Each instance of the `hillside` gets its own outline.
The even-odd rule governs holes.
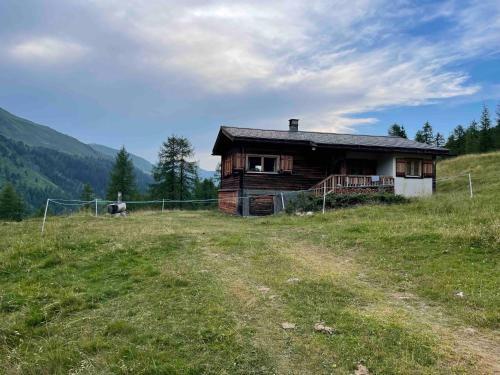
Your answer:
[[[462,177],[438,182],[439,195],[402,205],[357,207],[308,216],[283,215],[249,220],[206,211],[136,212],[125,218],[93,217],[88,214],[48,218],[44,240],[40,241],[40,220],[0,225],[0,337],[0,373],[42,373],[229,374],[352,374],[362,364],[373,374],[491,374],[500,372],[499,304],[500,192],[500,153],[460,157],[438,163],[439,178],[458,176],[471,169],[476,188],[475,199],[469,199],[466,180]],[[331,334],[317,323],[333,328]],[[285,321],[295,328],[283,329]]]
[[[500,192],[500,151],[481,154],[471,154],[445,160],[438,163],[437,172],[437,178],[447,178],[470,172],[472,177],[473,189],[476,192],[478,199],[494,199]],[[461,193],[468,182],[467,177],[452,178],[451,180],[442,181],[439,186],[439,192],[444,193]]]
[[[41,125],[14,115],[1,108],[0,109],[0,135],[13,140],[22,142],[28,146],[41,147],[84,157],[101,157],[94,149],[74,138],[56,131],[47,126]]]
[[[79,198],[84,183],[90,183],[98,197],[104,197],[108,181],[109,173],[113,164],[114,157],[98,151],[74,138],[58,132],[46,126],[40,125],[18,117],[0,108],[0,187],[6,182],[11,182],[22,195],[27,204],[28,212],[40,208],[48,197],[69,198]],[[136,167],[137,184],[140,191],[146,192],[152,180],[151,175]],[[134,154],[132,159],[139,160]]]
[[[0,186],[7,182],[11,182],[22,195],[32,209],[40,207],[48,197],[74,198],[78,197],[84,183],[90,183],[93,188],[99,196],[104,197],[108,179],[108,175],[113,163],[109,160],[76,156],[41,147],[30,147],[20,142],[15,142],[0,135]]]
[[[90,183],[98,197],[105,197],[109,174],[113,164],[112,160],[108,158],[83,157],[41,147],[31,147],[19,142],[8,139],[0,135],[0,187],[6,182],[11,182],[22,195],[26,202],[30,211],[40,208],[48,197],[52,197],[72,199],[79,197],[84,183]],[[139,189],[145,192],[152,180],[150,176],[136,169],[136,175]]]

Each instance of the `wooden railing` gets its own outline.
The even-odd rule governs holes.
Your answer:
[[[315,185],[310,189],[317,195],[322,195],[324,192],[328,193],[335,192],[336,189],[347,188],[370,187],[377,187],[394,186],[394,178],[391,176],[378,176],[356,175],[331,175],[326,178]]]

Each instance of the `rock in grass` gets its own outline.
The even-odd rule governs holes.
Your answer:
[[[331,327],[325,325],[324,322],[319,322],[314,325],[314,329],[317,333],[318,332],[329,334],[333,334],[335,330]]]
[[[370,375],[370,373],[367,367],[361,364],[358,364],[356,371],[355,369],[354,375]]]
[[[269,292],[270,288],[268,287],[262,286],[258,288],[259,291],[265,293]]]
[[[464,298],[464,292],[460,291],[456,293],[455,292],[455,296],[459,298]]]
[[[296,328],[296,325],[293,323],[285,322],[284,321],[281,325],[283,329],[287,330],[291,330]]]
[[[299,278],[295,277],[293,277],[288,279],[287,278],[287,283],[295,283],[300,281]]]

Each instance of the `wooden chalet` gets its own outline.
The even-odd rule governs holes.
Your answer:
[[[269,130],[222,126],[217,137],[213,150],[213,155],[221,155],[221,187],[219,193],[219,209],[227,213],[245,215],[258,215],[271,214],[275,211],[282,192],[309,190],[317,193],[342,194],[357,192],[373,192],[384,191],[407,196],[423,196],[431,194],[435,191],[436,156],[449,154],[447,149],[417,142],[399,137],[344,134],[298,131],[298,119],[290,119],[288,130]]]

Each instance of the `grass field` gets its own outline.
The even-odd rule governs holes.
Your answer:
[[[126,218],[76,216],[49,218],[44,238],[39,237],[40,220],[0,224],[0,372],[8,374],[110,374],[352,374],[361,363],[373,374],[490,374],[500,371],[499,305],[500,199],[500,153],[477,156],[467,156],[439,163],[440,178],[472,170],[475,198],[470,200],[464,176],[439,183],[440,193],[431,198],[394,206],[366,206],[307,216],[283,216],[260,218],[229,217],[213,212],[136,212]],[[321,322],[335,329],[333,335],[314,331],[314,324]],[[283,322],[295,323],[295,329],[282,329]]]

